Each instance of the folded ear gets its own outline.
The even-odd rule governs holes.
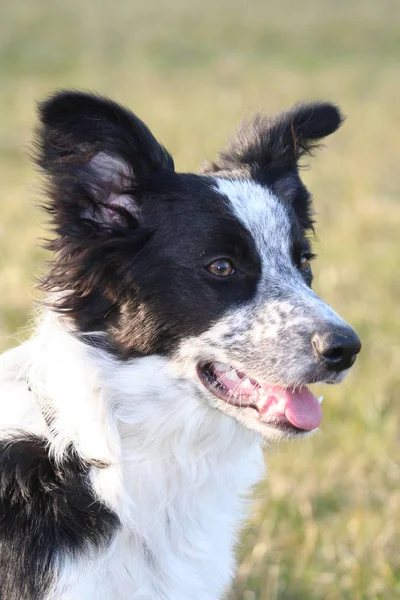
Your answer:
[[[230,172],[238,176],[242,173],[264,183],[271,183],[283,176],[287,172],[292,172],[296,170],[299,159],[305,154],[311,154],[318,140],[333,133],[340,126],[342,119],[339,109],[327,101],[307,104],[299,104],[271,119],[265,116],[257,115],[252,121],[243,124],[236,136],[226,150],[221,153],[217,161],[203,168],[203,172],[226,175]]]
[[[92,94],[69,91],[61,91],[39,105],[40,124],[37,130],[36,146],[37,150],[36,161],[49,178],[48,194],[50,199],[47,207],[53,216],[56,228],[78,233],[80,227],[90,227],[91,233],[103,233],[113,228],[127,225],[134,225],[140,211],[138,196],[146,180],[159,171],[174,169],[173,160],[163,146],[159,144],[145,124],[127,109],[107,99]]]

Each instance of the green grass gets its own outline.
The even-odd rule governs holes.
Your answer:
[[[46,256],[34,243],[44,234],[42,217],[32,205],[40,195],[40,184],[27,159],[36,102],[58,87],[89,88],[109,95],[136,110],[174,155],[179,169],[196,169],[203,159],[212,157],[243,115],[259,109],[272,112],[302,99],[329,98],[341,105],[348,118],[340,132],[331,138],[303,176],[314,193],[318,218],[316,290],[359,330],[365,347],[349,379],[340,387],[317,390],[325,395],[322,434],[299,444],[284,444],[266,453],[269,476],[255,495],[254,513],[238,549],[239,569],[231,600],[390,600],[400,597],[400,454],[399,431],[400,344],[400,243],[400,172],[398,166],[400,151],[400,5],[397,0],[314,0],[269,2],[265,0],[203,0],[137,1],[20,0],[2,4],[0,26],[0,69],[2,84],[0,99],[0,345],[1,351],[29,335],[26,326],[35,298],[34,277],[44,271]]]

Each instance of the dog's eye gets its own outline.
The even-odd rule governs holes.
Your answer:
[[[207,269],[210,273],[219,277],[226,277],[231,275],[235,273],[235,269],[229,260],[225,259],[219,259],[208,265]]]
[[[311,260],[311,256],[309,255],[303,255],[300,259],[298,266],[300,270],[304,271],[308,271],[309,270],[311,266],[310,262]]]

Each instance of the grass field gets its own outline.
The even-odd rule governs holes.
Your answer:
[[[109,95],[136,110],[175,156],[179,170],[195,169],[205,157],[212,157],[243,115],[259,109],[272,112],[303,99],[328,98],[337,102],[349,118],[312,162],[312,169],[303,176],[314,193],[318,215],[316,290],[356,327],[364,343],[362,355],[347,381],[338,388],[317,390],[325,395],[322,433],[304,442],[271,449],[266,455],[269,475],[255,495],[254,513],[238,549],[239,571],[230,600],[391,600],[400,597],[400,437],[399,433],[400,339],[400,168],[400,3],[396,0],[305,0],[297,3],[287,0],[200,0],[138,1],[19,0],[1,3],[0,16],[0,351],[27,337],[29,315],[37,295],[33,279],[44,270],[46,255],[34,242],[43,234],[43,225],[32,204],[40,195],[38,179],[27,158],[36,102],[58,87],[89,88]]]

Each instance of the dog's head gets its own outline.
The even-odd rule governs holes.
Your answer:
[[[355,332],[311,290],[311,253],[309,236],[313,229],[310,195],[299,178],[298,161],[311,152],[317,141],[335,131],[342,121],[338,108],[327,102],[299,105],[273,119],[258,117],[243,127],[229,148],[199,174],[176,173],[172,158],[137,117],[112,101],[88,94],[62,91],[40,106],[40,127],[38,133],[38,162],[49,177],[49,201],[47,207],[53,218],[56,235],[50,247],[57,253],[44,287],[53,293],[55,309],[70,316],[78,332],[95,341],[98,331],[122,360],[140,356],[163,355],[179,366],[179,376],[192,382],[200,401],[207,402],[268,437],[297,434],[317,428],[321,417],[320,405],[305,385],[316,382],[338,383],[354,362],[361,345]]]

